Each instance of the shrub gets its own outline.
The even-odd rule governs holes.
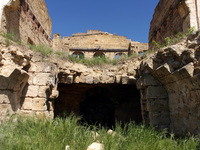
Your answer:
[[[37,45],[39,46],[29,44],[29,47],[30,49],[40,53],[44,56],[49,57],[52,53],[53,55],[53,50],[49,47],[43,44]]]
[[[23,45],[22,41],[18,38],[14,32],[10,32],[8,33],[0,33],[0,35],[4,37],[5,39],[6,45],[7,47],[11,45],[13,43],[11,41],[17,42],[19,46],[20,45]]]
[[[179,41],[181,41],[179,40],[187,36],[188,36],[192,33],[196,31],[195,28],[196,27],[191,27],[193,28],[189,28],[186,34],[180,33],[182,32],[179,32],[171,37],[166,37],[164,41],[164,44],[162,45],[158,44],[154,39],[152,42],[152,44],[158,49],[165,47],[169,45],[171,45],[177,43]]]

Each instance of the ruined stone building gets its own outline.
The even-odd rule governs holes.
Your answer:
[[[63,37],[63,39],[62,40],[60,34],[54,34],[53,37],[53,49],[59,51],[67,52],[75,57],[84,57],[82,56],[89,58],[106,56],[112,59],[117,58],[122,55],[127,54],[125,55],[130,55],[133,53],[137,53],[137,54],[145,51],[148,50],[148,44],[146,43],[133,42],[125,37],[126,36],[120,36],[97,30],[88,30],[87,33],[80,33],[74,34],[70,37]]]
[[[200,30],[175,45],[169,46],[150,54],[143,59],[143,57],[124,60],[115,66],[88,66],[54,58],[43,58],[40,54],[27,49],[24,49],[20,46],[12,46],[6,47],[5,40],[0,36],[0,119],[4,119],[6,112],[13,114],[17,113],[28,115],[32,114],[43,115],[53,118],[73,112],[77,115],[82,115],[86,121],[110,126],[114,124],[114,120],[125,122],[134,121],[139,123],[144,122],[160,129],[167,129],[179,135],[184,135],[189,132],[196,135],[200,133],[200,41]],[[132,51],[138,52],[142,52],[145,47],[140,48],[140,43],[127,40],[126,37],[122,37],[99,31],[92,31],[90,30],[86,33],[80,33],[61,39],[60,34],[54,34],[53,45],[54,49],[60,51],[66,51],[73,55],[89,57],[100,56],[104,55],[113,59],[119,53],[128,53]],[[172,19],[164,28],[160,21],[166,19],[165,15],[161,16],[157,21],[158,24],[151,24],[150,37],[156,37],[151,35],[151,29],[162,29],[164,35],[173,33],[170,27],[176,28],[178,23],[180,28],[186,25],[184,21],[176,23],[172,22],[181,19],[179,14],[177,20],[172,20],[181,9],[183,2],[174,3],[178,1],[160,1],[155,11],[153,22],[155,17],[165,13],[169,15],[173,12]],[[33,23],[27,15],[26,17],[28,25]],[[2,19],[2,26],[4,23],[5,15]],[[197,7],[196,2],[190,3]],[[191,16],[192,11],[185,16]],[[8,24],[6,27],[13,27]],[[44,25],[42,29],[47,29]],[[160,12],[157,14],[158,7]],[[171,7],[170,10],[165,8]],[[39,31],[34,29],[33,32]],[[32,28],[26,29],[30,31]]]
[[[52,23],[51,19],[50,19],[46,4],[44,0],[1,0],[0,3],[0,26],[1,30],[2,30],[9,33],[10,32],[14,32],[17,37],[17,38],[21,39],[24,43],[28,43],[37,45],[41,43],[48,45],[50,45],[51,41]]]
[[[153,48],[152,41],[155,40],[158,44],[163,44],[164,40],[166,37],[170,37],[174,35],[179,32],[186,33],[189,28],[191,28],[200,29],[200,0],[160,0],[155,10],[152,21],[151,20],[149,35],[149,46],[151,50]]]

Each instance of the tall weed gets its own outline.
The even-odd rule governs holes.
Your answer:
[[[89,145],[94,142],[99,142],[103,144],[106,150],[170,150],[174,149],[179,150],[195,150],[199,148],[200,144],[199,139],[192,136],[185,138],[175,139],[173,134],[167,138],[165,130],[160,132],[156,131],[153,127],[142,125],[137,125],[133,122],[126,124],[122,127],[121,123],[116,123],[115,128],[115,134],[107,134],[108,129],[103,127],[99,128],[91,126],[80,126],[78,122],[79,122],[80,118],[75,117],[74,115],[70,115],[64,119],[59,118],[53,119],[47,119],[43,117],[37,118],[29,117],[25,118],[19,117],[17,119],[12,119],[8,121],[1,124],[0,129],[0,149],[6,149],[25,150],[29,149],[50,150],[64,150],[66,145],[69,145],[72,150],[86,150]],[[95,138],[93,132],[98,132],[99,136]]]

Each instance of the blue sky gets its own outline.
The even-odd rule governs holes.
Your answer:
[[[87,32],[88,29],[95,30],[95,29],[110,33],[115,34],[122,36],[125,36],[133,41],[148,42],[148,34],[151,20],[153,16],[154,10],[159,0],[143,0],[139,1],[133,0],[56,0],[58,1],[50,0],[44,0],[46,1],[50,16],[53,22],[53,26],[52,33],[59,33],[63,36],[70,36],[75,33],[80,32]]]

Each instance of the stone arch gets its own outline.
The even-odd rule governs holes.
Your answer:
[[[125,53],[122,53],[120,52],[115,54],[115,59],[117,59],[125,55]]]
[[[75,52],[71,55],[75,58],[84,58],[84,53],[82,52]]]
[[[94,58],[101,58],[105,57],[105,54],[102,52],[97,52],[94,54]]]

